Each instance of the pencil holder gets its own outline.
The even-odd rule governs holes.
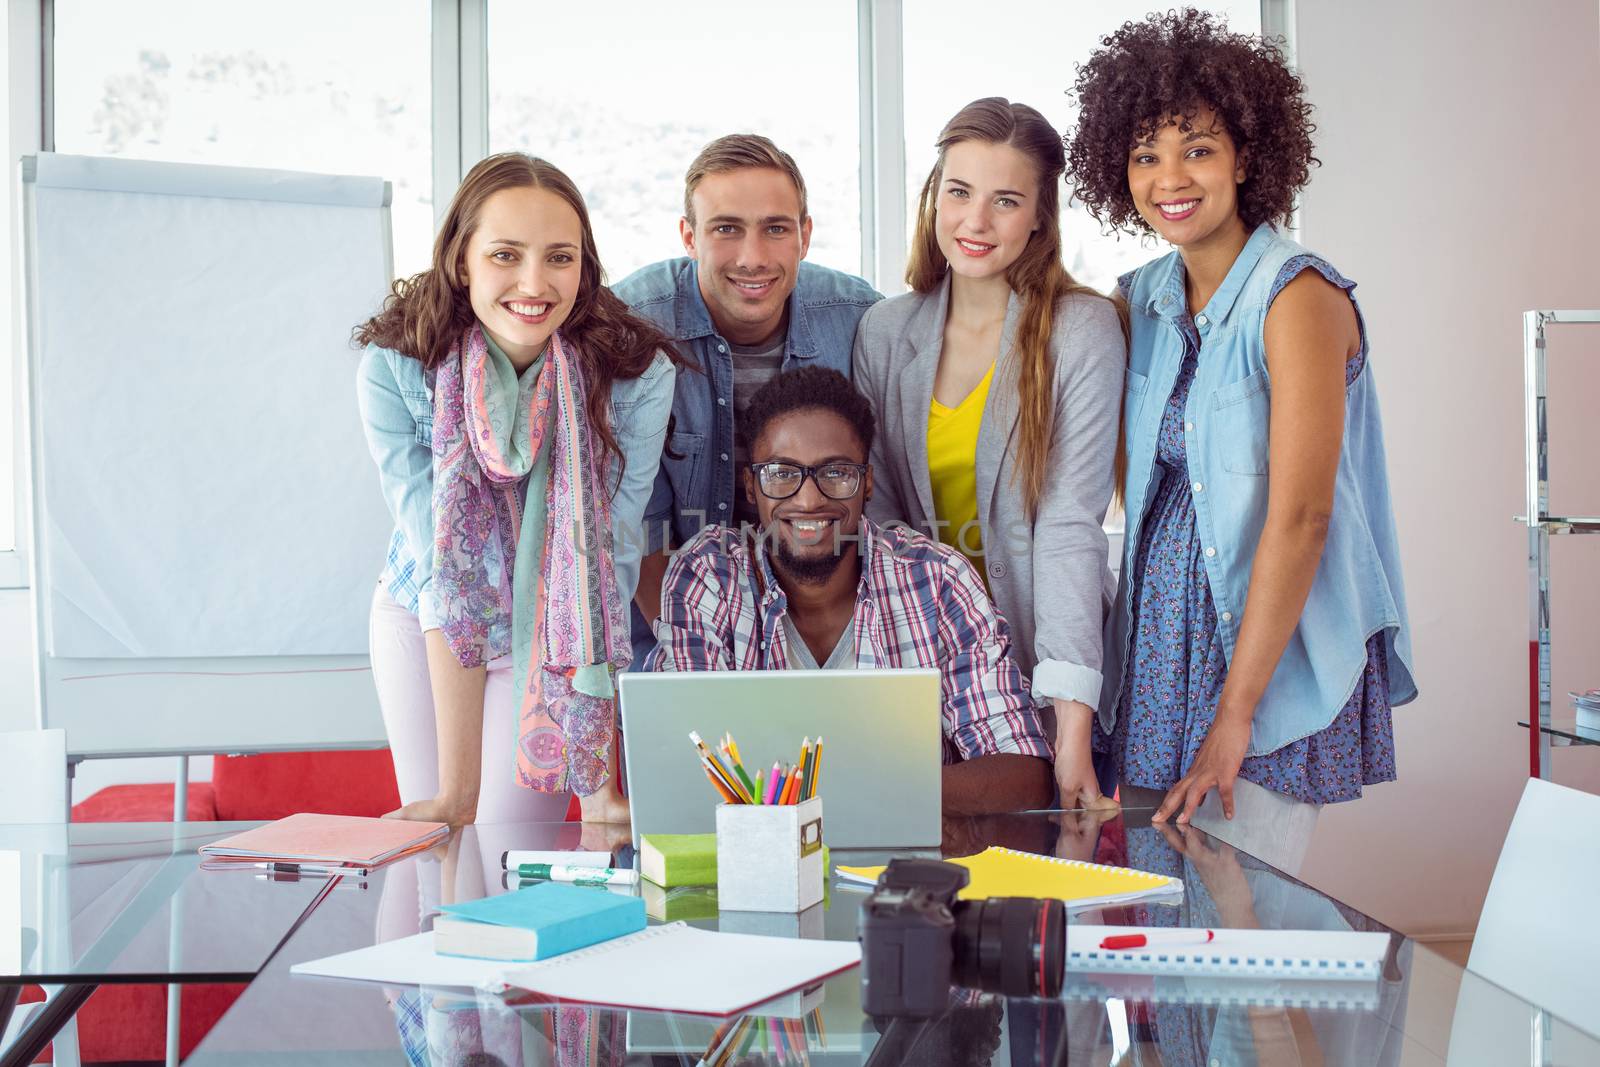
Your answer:
[[[822,803],[818,797],[795,805],[723,804],[716,809],[718,909],[732,911],[798,912],[820,902],[823,896]]]

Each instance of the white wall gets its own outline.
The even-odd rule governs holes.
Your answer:
[[[1544,0],[1526,5],[1490,0],[1297,0],[1299,63],[1316,109],[1318,169],[1304,199],[1302,239],[1354,279],[1371,330],[1422,696],[1394,714],[1400,778],[1357,803],[1326,808],[1303,878],[1406,932],[1448,934],[1472,930],[1528,767],[1526,732],[1515,725],[1528,706],[1528,598],[1525,529],[1510,520],[1523,511],[1521,312],[1529,308],[1600,308],[1600,213],[1593,209],[1600,157],[1592,116],[1600,95],[1600,13],[1595,0]],[[1600,397],[1600,359],[1572,359],[1580,347],[1600,357],[1600,327],[1569,327],[1552,351],[1552,507],[1600,514],[1595,439],[1575,423]],[[1555,545],[1554,693],[1564,706],[1568,689],[1600,685],[1600,668],[1589,674],[1600,626],[1590,619],[1600,587],[1600,539],[1571,537]],[[1600,791],[1600,749],[1556,751],[1556,780]]]

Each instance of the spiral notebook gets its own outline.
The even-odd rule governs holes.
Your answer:
[[[1390,936],[1379,932],[1311,930],[1215,929],[1213,941],[1188,945],[1161,945],[1112,951],[1100,947],[1105,937],[1153,932],[1147,928],[1088,925],[1068,925],[1066,971],[1072,973],[1286,979],[1325,981],[1374,981],[1380,976]],[[1159,932],[1173,934],[1170,927]]]
[[[1235,1006],[1249,1008],[1304,1008],[1328,1011],[1369,1011],[1379,1006],[1380,994],[1378,982],[1300,980],[1292,979],[1235,978],[1210,976],[1084,975],[1068,973],[1060,996],[1068,1002],[1103,1002],[1110,997],[1130,1003],[1190,1005],[1217,1007]]]
[[[958,895],[964,900],[994,897],[1030,897],[1060,899],[1075,908],[1143,901],[1181,900],[1184,888],[1180,879],[1132,869],[1044,856],[995,846],[975,855],[948,860],[969,870],[970,882]],[[863,887],[874,885],[886,867],[852,867],[836,866],[841,885]]]

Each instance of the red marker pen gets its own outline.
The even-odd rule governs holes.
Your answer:
[[[1144,934],[1128,934],[1109,936],[1103,939],[1099,947],[1103,950],[1126,950],[1147,947],[1199,945],[1209,943],[1215,939],[1215,932],[1209,929],[1181,929],[1170,931],[1155,931]]]

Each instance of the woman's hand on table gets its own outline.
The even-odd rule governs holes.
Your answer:
[[[1161,823],[1174,816],[1179,824],[1188,823],[1211,789],[1217,789],[1225,818],[1232,820],[1234,813],[1233,787],[1249,745],[1251,725],[1248,718],[1226,717],[1220,713],[1201,745],[1187,774],[1168,791],[1161,805],[1152,817],[1152,823]]]
[[[412,802],[381,817],[388,819],[400,819],[414,821],[446,823],[453,830],[475,822],[477,796],[457,797],[441,795],[430,799]]]
[[[1081,702],[1056,699],[1054,703],[1056,714],[1056,732],[1054,774],[1058,790],[1058,807],[1065,809],[1107,810],[1114,813],[1120,809],[1115,799],[1102,794],[1092,761],[1091,740],[1094,710]]]

